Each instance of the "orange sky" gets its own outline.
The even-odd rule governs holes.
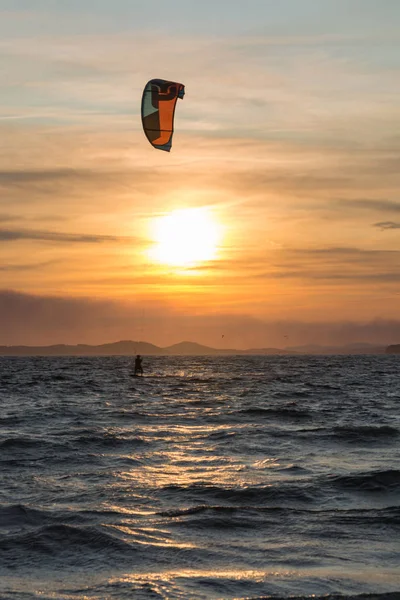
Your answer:
[[[48,31],[11,32],[0,42],[0,53],[7,68],[0,82],[0,280],[2,319],[8,321],[9,291],[20,293],[19,299],[29,307],[30,298],[42,299],[47,312],[51,298],[73,303],[76,319],[69,328],[41,320],[24,308],[26,343],[69,341],[111,341],[112,336],[133,337],[136,333],[155,343],[179,341],[189,335],[212,345],[278,344],[281,334],[246,337],[250,319],[260,323],[286,322],[328,324],[317,336],[329,342],[329,324],[347,322],[362,324],[399,319],[400,237],[398,102],[399,37],[391,27],[390,13],[382,14],[379,28],[366,21],[345,32],[340,21],[332,25],[322,19],[312,32],[292,16],[276,35],[263,33],[254,21],[236,35],[208,33],[206,29],[174,38],[172,24],[159,33],[157,46],[146,26],[133,32],[126,29],[106,31],[99,15],[97,31],[59,31],[59,14],[48,15]],[[220,236],[212,260],[199,260],[185,267],[159,263],[152,253],[155,221],[178,210],[202,208],[219,228]],[[139,112],[142,87],[152,77],[173,78],[186,84],[186,97],[177,105],[173,148],[170,154],[153,150],[141,131]],[[118,326],[110,329],[80,317],[82,305],[104,301],[109,315],[117,313]],[[20,322],[0,337],[0,343],[24,343]],[[223,343],[212,333],[215,323],[231,327],[232,336]],[[7,13],[3,18],[13,22],[24,14]],[[367,338],[374,342],[377,332],[372,325]],[[268,22],[268,11],[263,10],[259,18]],[[299,332],[296,342],[308,341]]]

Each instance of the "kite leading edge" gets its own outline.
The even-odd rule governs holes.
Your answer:
[[[146,85],[143,92],[141,110],[142,123],[145,135],[154,148],[169,152],[172,145],[172,139],[174,128],[174,116],[176,103],[178,98],[183,99],[185,93],[185,89],[184,85],[176,82],[167,81],[160,79],[152,79]]]

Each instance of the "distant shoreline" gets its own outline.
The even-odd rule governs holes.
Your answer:
[[[276,348],[224,349],[211,347],[192,342],[183,342],[165,347],[161,347],[145,342],[137,342],[129,340],[97,345],[78,344],[74,345],[59,344],[44,346],[30,346],[24,345],[0,346],[0,356],[41,356],[45,357],[58,356],[132,356],[139,354],[150,356],[203,356],[252,355],[278,355],[285,356],[308,355],[369,355],[400,354],[400,345],[385,346],[370,344],[354,344],[337,347],[312,345],[308,346],[298,346],[283,348]]]

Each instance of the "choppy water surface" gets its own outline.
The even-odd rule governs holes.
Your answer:
[[[400,599],[400,356],[364,357],[259,357],[145,358],[145,378],[132,378],[132,360],[125,357],[85,358],[0,358],[0,597],[10,599],[52,598],[89,600],[137,598],[220,599],[335,595]]]

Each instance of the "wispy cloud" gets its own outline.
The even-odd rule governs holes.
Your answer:
[[[366,250],[358,248],[344,247],[327,247],[323,248],[290,248],[272,249],[267,253],[250,256],[242,259],[234,258],[217,262],[205,268],[205,272],[209,270],[216,276],[220,277],[224,283],[233,283],[245,280],[249,285],[257,279],[268,281],[279,280],[299,280],[308,286],[312,286],[319,282],[327,282],[343,289],[347,286],[353,286],[357,284],[372,285],[377,282],[397,285],[400,280],[400,251],[394,250]]]
[[[10,188],[13,187],[30,187],[39,184],[55,184],[59,186],[61,182],[66,182],[70,181],[72,185],[78,182],[84,182],[97,181],[101,185],[105,185],[107,181],[113,183],[122,177],[126,178],[127,172],[121,173],[113,171],[108,171],[73,168],[56,168],[42,169],[41,168],[29,170],[0,170],[0,185]]]
[[[0,265],[0,271],[5,272],[31,271],[35,271],[53,265],[58,262],[54,260],[49,261],[41,262],[34,263],[20,264],[4,264]]]
[[[282,260],[276,264],[281,268],[275,276],[283,278],[298,278],[308,282],[319,281],[329,281],[339,286],[345,284],[354,286],[356,284],[372,285],[376,282],[384,282],[390,284],[397,284],[400,280],[400,251],[390,250],[367,250],[356,248],[323,248],[291,250],[282,253]]]
[[[333,201],[333,203],[343,210],[349,209],[353,209],[365,211],[395,213],[400,213],[400,202],[396,201],[381,199],[338,199]]]
[[[382,230],[389,230],[400,229],[400,223],[391,221],[385,221],[383,222],[375,223],[374,226],[379,228]]]
[[[24,229],[10,229],[0,228],[0,242],[12,242],[22,240],[30,240],[61,243],[85,243],[94,244],[108,242],[133,242],[135,238],[124,237],[120,237],[105,235],[77,234],[64,233],[60,232],[43,231]]]
[[[375,137],[377,127],[391,132],[389,125],[398,111],[395,100],[398,91],[390,61],[385,69],[370,62],[369,70],[365,68],[364,54],[374,55],[374,49],[390,44],[391,38],[383,33],[349,32],[343,35],[330,32],[294,35],[251,34],[210,36],[206,29],[194,35],[173,35],[165,31],[157,31],[158,44],[154,47],[152,31],[146,29],[129,33],[21,37],[2,40],[0,49],[13,67],[13,79],[7,78],[1,82],[5,93],[3,104],[23,114],[51,108],[57,111],[60,122],[73,110],[77,122],[84,123],[88,112],[102,115],[120,114],[128,117],[138,114],[142,88],[155,63],[160,71],[172,73],[187,84],[189,102],[180,107],[182,131],[192,131],[200,126],[209,132],[229,134],[233,131],[242,137],[249,134],[263,138],[292,136],[323,141],[330,139],[348,140],[357,130],[359,136]],[[36,101],[23,104],[17,88],[22,88]],[[385,101],[386,110],[382,112],[382,97]]]
[[[0,223],[6,223],[14,220],[16,218],[12,215],[8,214],[0,214]]]

